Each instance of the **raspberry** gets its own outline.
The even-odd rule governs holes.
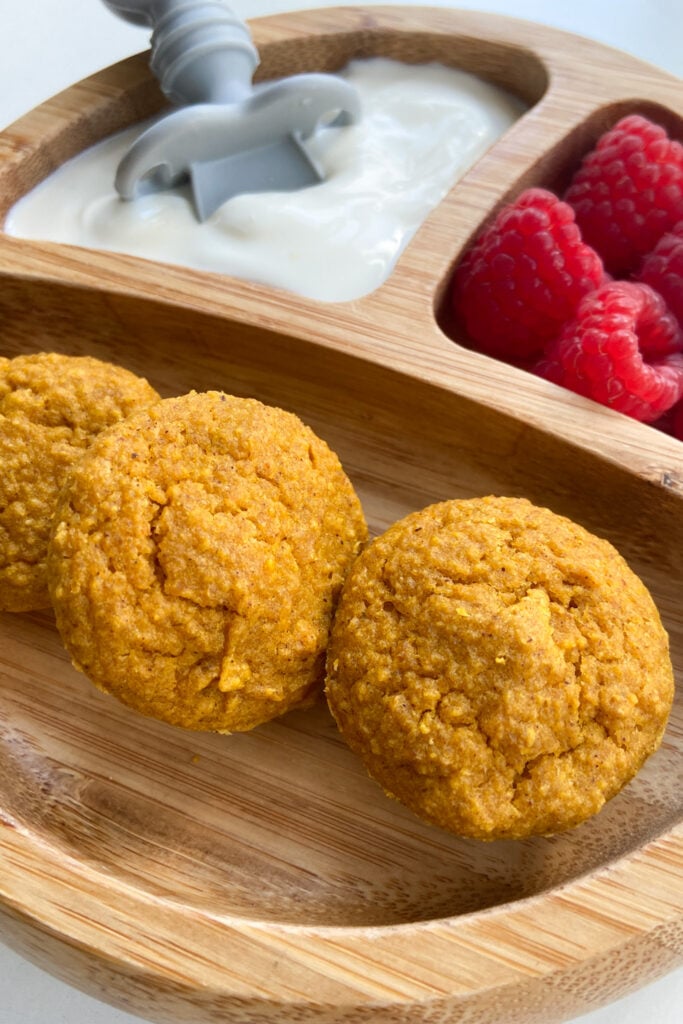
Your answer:
[[[653,288],[661,294],[670,310],[683,326],[683,220],[675,226],[672,232],[666,234],[660,239],[652,253],[646,256],[637,279]]]
[[[534,369],[538,375],[641,421],[652,422],[673,406],[683,395],[683,332],[659,295],[646,285],[629,282],[610,282],[582,300],[576,318],[566,325],[559,337],[549,345],[545,355]]]
[[[606,270],[614,276],[626,276],[636,270],[642,257],[653,249],[661,237],[683,218],[683,145],[670,139],[663,128],[639,115],[632,115],[622,119],[600,138],[595,149],[588,154],[573,179],[563,198],[575,209],[577,222],[587,243],[593,246],[601,256]]]
[[[599,286],[604,280],[602,263],[596,253],[583,242],[570,207],[548,191],[534,188],[524,191],[515,202],[503,208],[491,226],[483,233],[466,254],[454,277],[453,310],[480,351],[515,362],[527,362],[542,352],[547,341],[555,337],[563,324],[573,316],[581,298]]]

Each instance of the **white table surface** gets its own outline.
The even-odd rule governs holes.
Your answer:
[[[98,69],[148,47],[148,33],[118,20],[97,0],[0,0],[0,129],[53,94]],[[679,0],[485,0],[480,2],[430,0],[429,6],[455,6],[517,16],[583,34],[632,53],[683,78],[683,3]],[[0,1024],[137,1024],[140,1019],[101,1003],[52,978],[0,944]],[[683,968],[617,1002],[576,1019],[575,1024],[680,1024],[683,1020]],[[309,6],[338,6],[343,0],[233,0],[232,7],[243,19]]]

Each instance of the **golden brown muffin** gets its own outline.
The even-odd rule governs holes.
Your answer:
[[[11,358],[0,357],[0,609],[21,612],[49,606],[45,561],[52,518],[60,488],[70,468],[81,456],[96,435],[132,412],[158,401],[160,397],[145,380],[120,367],[88,357],[70,357],[50,352]]]
[[[660,743],[673,698],[673,677],[666,634],[649,592],[614,548],[571,521],[521,499],[489,498],[443,502],[408,516],[372,543],[356,561],[342,592],[328,653],[327,700],[344,736],[385,790],[426,820],[462,835],[486,840],[552,833],[572,827],[598,811],[635,773]]]
[[[97,685],[140,712],[186,728],[226,732],[247,730],[297,705],[321,687],[331,619],[343,579],[367,533],[359,501],[334,452],[293,414],[246,399],[210,392],[165,400],[102,434],[73,471],[62,493],[50,548],[49,565],[50,587],[61,636],[75,663]]]

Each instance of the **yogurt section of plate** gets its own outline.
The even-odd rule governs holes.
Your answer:
[[[471,74],[437,64],[407,65],[384,58],[354,61],[341,73],[359,89],[363,112],[361,122],[348,128],[322,128],[305,145],[324,170],[324,182],[297,192],[275,192],[235,196],[202,224],[197,221],[188,189],[180,188],[125,201],[117,196],[113,183],[118,163],[141,130],[141,125],[111,137],[71,159],[12,208],[3,229],[9,235],[115,251],[231,276],[281,288],[318,301],[341,302],[365,296],[385,281],[411,236],[457,180],[524,111],[522,101]]]

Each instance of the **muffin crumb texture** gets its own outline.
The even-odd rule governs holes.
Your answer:
[[[140,712],[186,728],[229,732],[249,729],[306,700],[322,688],[325,654],[333,612],[344,576],[367,535],[361,506],[334,452],[293,414],[247,399],[209,392],[167,399],[102,435],[70,474],[55,521],[49,560],[50,587],[60,633],[75,663],[99,686]]]
[[[135,411],[158,401],[160,396],[146,381],[123,368],[89,357],[74,357],[50,352],[0,359],[0,610],[20,612],[50,607],[46,573],[46,560],[49,535],[60,488],[71,468],[98,434]]]
[[[629,781],[660,743],[673,699],[673,678],[667,636],[649,592],[612,545],[569,520],[521,499],[493,497],[443,502],[406,517],[373,542],[356,561],[343,590],[328,653],[327,699],[344,736],[383,788],[426,820],[460,835],[489,840],[555,833],[575,826],[595,813]]]

